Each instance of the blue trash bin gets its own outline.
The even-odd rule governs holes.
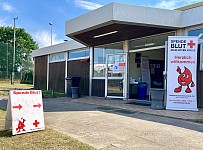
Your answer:
[[[147,93],[147,89],[148,85],[146,84],[139,84],[138,87],[138,99],[146,99]]]

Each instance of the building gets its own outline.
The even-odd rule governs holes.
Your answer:
[[[203,86],[202,45],[203,21],[203,2],[194,4],[174,10],[169,10],[147,7],[124,4],[116,3],[112,3],[90,12],[68,21],[65,24],[65,34],[74,40],[32,51],[32,56],[35,62],[35,67],[34,84],[35,88],[44,90],[48,89],[52,89],[58,92],[67,92],[67,82],[64,77],[73,76],[81,76],[80,90],[82,95],[98,96],[116,98],[135,98],[137,90],[130,83],[144,79],[144,75],[141,69],[141,65],[145,58],[149,61],[150,69],[150,80],[149,87],[160,88],[164,88],[164,77],[163,73],[166,69],[166,61],[167,57],[165,52],[166,50],[165,42],[169,36],[199,36],[198,60],[197,87],[198,107],[203,107]],[[119,66],[118,70],[112,69]],[[125,71],[121,71],[124,67]]]

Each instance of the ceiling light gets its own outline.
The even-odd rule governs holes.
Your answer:
[[[148,43],[146,44],[133,46],[136,48],[142,47],[146,47],[155,45],[155,43]]]
[[[110,32],[98,35],[97,35],[92,38],[96,38],[106,36],[108,35],[117,33],[119,31],[114,31]]]
[[[152,46],[156,43],[147,43],[144,45],[145,47],[150,46]]]

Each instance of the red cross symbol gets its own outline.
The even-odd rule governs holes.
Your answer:
[[[192,47],[195,46],[195,42],[194,44],[192,40],[191,39],[189,43],[187,43],[189,47],[190,45],[190,48],[194,48]]]
[[[36,119],[35,122],[32,124],[36,127],[38,127],[38,124],[40,124]]]

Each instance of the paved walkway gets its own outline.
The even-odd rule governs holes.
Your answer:
[[[184,120],[183,119],[195,119],[188,116],[192,114],[197,119],[202,119],[202,109],[198,112],[182,111],[151,110],[148,106],[144,106],[129,104],[125,104],[130,101],[114,100],[106,100],[102,98],[92,97],[83,97],[78,99],[62,98],[48,99],[44,99],[45,122],[47,127],[49,127],[64,133],[76,139],[89,144],[97,149],[105,150],[132,149],[144,149],[148,150],[152,149],[189,149],[202,150],[203,146],[203,124],[200,124]],[[5,108],[6,99],[0,100],[0,106]],[[181,117],[182,119],[176,119]],[[168,116],[170,117],[163,117]]]
[[[182,119],[189,120],[203,120],[203,109],[199,109],[199,111],[182,111],[164,110],[156,110],[150,109],[150,106],[137,105],[131,104],[127,104],[130,103],[138,101],[136,100],[130,100],[126,101],[113,99],[107,99],[103,98],[93,97],[86,96],[78,99],[73,100],[76,102],[84,103],[93,104],[99,105],[112,107],[125,109],[133,111],[156,115],[169,117]],[[138,100],[139,102],[143,100]]]

